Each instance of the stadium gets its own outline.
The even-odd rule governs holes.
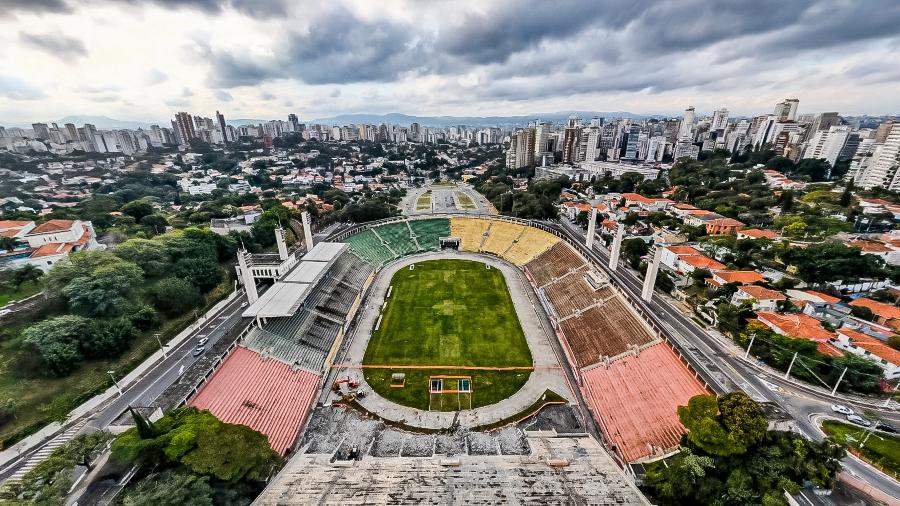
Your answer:
[[[268,278],[271,284],[243,313],[253,321],[210,364],[207,373],[185,388],[179,402],[210,410],[224,421],[248,425],[266,435],[274,449],[290,459],[256,502],[260,504],[306,503],[465,502],[558,500],[594,503],[645,504],[634,484],[643,462],[663,457],[676,448],[684,431],[675,410],[692,396],[713,391],[664,335],[645,321],[599,266],[587,261],[580,244],[569,244],[548,224],[492,215],[470,213],[397,217],[340,230],[302,255],[247,255],[241,261],[241,271]]]

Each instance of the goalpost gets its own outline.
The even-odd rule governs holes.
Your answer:
[[[445,411],[444,407],[456,407],[452,411],[458,411],[472,409],[472,381],[471,376],[438,375],[429,377],[429,410]]]

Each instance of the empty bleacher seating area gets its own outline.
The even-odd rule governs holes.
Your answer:
[[[585,261],[564,242],[558,242],[549,249],[525,265],[526,270],[532,278],[537,286],[542,286],[554,281],[570,273],[583,271],[587,269]]]
[[[537,256],[544,252],[561,240],[554,235],[539,229],[531,227],[526,227],[515,243],[508,248],[502,255],[507,260],[520,267],[529,262]]]
[[[485,235],[492,222],[489,220],[477,218],[453,218],[451,221],[451,235],[460,238],[460,250],[479,252]]]
[[[435,251],[439,249],[439,238],[450,236],[450,224],[448,219],[422,219],[420,220],[411,220],[407,222],[412,231],[419,246],[421,251]]]
[[[448,236],[450,232],[449,220],[444,218],[402,221],[384,224],[363,230],[351,236],[346,240],[353,252],[374,266],[381,266],[397,258],[410,254],[423,251],[436,251],[439,247],[439,238]]]
[[[608,286],[596,290],[581,276],[570,276],[541,288],[559,318],[564,318],[577,312],[615,296],[614,290]]]

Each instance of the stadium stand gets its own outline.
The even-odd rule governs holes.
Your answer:
[[[685,430],[677,416],[677,406],[685,405],[692,396],[709,393],[665,343],[660,343],[645,349],[637,356],[627,356],[615,361],[608,367],[597,367],[583,373],[585,397],[595,416],[601,419],[601,427],[607,439],[612,442],[625,461],[633,462],[652,455],[659,455],[678,445],[681,437]]]
[[[614,290],[608,286],[603,287],[599,290],[595,290],[583,277],[572,277],[546,285],[542,289],[559,318],[564,318],[572,314],[586,309],[591,306],[606,300],[616,295]]]
[[[394,258],[393,252],[385,248],[384,244],[378,235],[371,229],[367,229],[359,232],[346,239],[352,252],[376,267],[384,264]]]
[[[487,238],[481,246],[481,250],[498,256],[502,256],[522,234],[526,227],[521,225],[504,221],[497,220],[492,222]]]
[[[262,357],[276,359],[296,368],[301,368],[311,372],[320,371],[327,357],[327,352],[303,345],[278,335],[270,333],[255,327],[244,339],[241,344],[249,349],[258,352]]]
[[[407,222],[410,228],[415,235],[418,243],[422,251],[434,251],[439,249],[439,237],[446,237],[451,235],[450,224],[450,220],[442,218],[440,219],[433,219],[411,220]]]
[[[460,455],[444,460],[436,458],[410,458],[396,455],[381,457],[366,456],[345,465],[329,461],[328,455],[297,453],[286,466],[253,503],[262,506],[279,506],[289,504],[420,504],[424,505],[447,504],[552,504],[637,505],[648,504],[620,470],[598,441],[591,437],[544,437],[527,438],[533,455],[522,457],[487,455]]]
[[[564,242],[557,242],[552,247],[529,262],[525,264],[525,270],[539,287],[547,284],[570,273],[587,269],[587,264]]]
[[[345,253],[338,258],[328,273],[328,277],[342,281],[345,284],[361,289],[365,281],[374,269],[370,264],[352,253]]]
[[[531,227],[527,227],[515,242],[502,256],[507,260],[520,267],[533,259],[561,240],[558,237],[539,229]]]
[[[491,223],[489,220],[477,218],[461,218],[455,217],[451,219],[451,235],[460,238],[460,249],[467,251],[478,252],[484,239],[484,235],[487,231]]]
[[[303,370],[295,369],[280,361],[263,359],[259,354],[243,347],[237,347],[209,379],[189,404],[199,409],[207,409],[224,422],[245,425],[266,435],[273,449],[283,455],[291,448],[319,390],[319,376]]]
[[[635,346],[639,347],[651,343],[656,339],[617,296],[599,306],[592,307],[579,315],[562,321],[560,327],[570,347],[579,368],[583,368],[600,362],[603,357],[614,357],[623,353]]]
[[[416,244],[410,236],[410,228],[403,222],[390,223],[379,226],[373,229],[389,249],[394,252],[396,257],[403,256],[415,252],[417,248]]]

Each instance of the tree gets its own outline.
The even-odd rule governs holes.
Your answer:
[[[45,274],[42,270],[31,264],[27,264],[12,271],[12,280],[17,289],[21,287],[24,284],[30,282],[36,282]]]
[[[115,247],[114,254],[118,257],[131,262],[139,266],[147,277],[157,277],[165,275],[170,268],[171,260],[163,242],[157,239],[152,240],[139,238],[134,238],[126,241]]]
[[[637,238],[630,238],[622,241],[621,248],[621,254],[626,259],[633,268],[637,269],[640,264],[641,257],[645,256],[649,251],[649,245],[641,239]]]
[[[177,261],[174,266],[173,273],[177,276],[187,280],[201,291],[206,292],[215,287],[222,280],[222,273],[217,262],[213,258],[205,257],[197,258],[184,258]]]
[[[687,406],[678,407],[678,418],[688,430],[687,438],[695,445],[712,455],[726,456],[745,453],[749,447],[759,442],[766,433],[767,423],[757,403],[741,392],[732,392],[719,397],[709,396],[696,396],[691,398]]]
[[[168,277],[163,279],[151,288],[150,292],[156,307],[162,312],[170,315],[181,314],[196,306],[200,300],[200,293],[190,280],[183,278]]]
[[[121,261],[96,268],[87,276],[80,276],[75,278],[62,289],[62,293],[72,310],[86,316],[108,316],[121,314],[124,308],[126,298],[138,284],[142,282],[143,272],[139,267],[129,262]]]
[[[146,216],[153,214],[154,208],[152,204],[144,200],[135,200],[126,204],[121,208],[121,212],[129,216],[133,217],[135,221],[139,221]]]
[[[84,317],[72,315],[64,315],[37,322],[23,331],[23,343],[39,354],[47,366],[51,374],[57,376],[65,376],[73,370],[83,358],[79,346],[79,341],[91,331],[91,321]]]
[[[809,283],[823,283],[831,281],[842,280],[846,281],[877,276],[883,274],[883,263],[881,259],[872,255],[863,255],[859,249],[842,244],[829,242],[812,245],[806,248],[795,248],[787,249],[781,254],[782,260],[795,266],[799,277]]]
[[[192,506],[213,506],[213,490],[209,483],[209,476],[198,476],[188,473],[170,470],[152,474],[143,479],[135,486],[126,490],[118,503],[124,506],[142,506],[151,504],[155,506],[182,506],[188,504]]]
[[[850,312],[853,316],[869,321],[874,321],[875,316],[871,309],[867,307],[861,306],[850,306]]]

